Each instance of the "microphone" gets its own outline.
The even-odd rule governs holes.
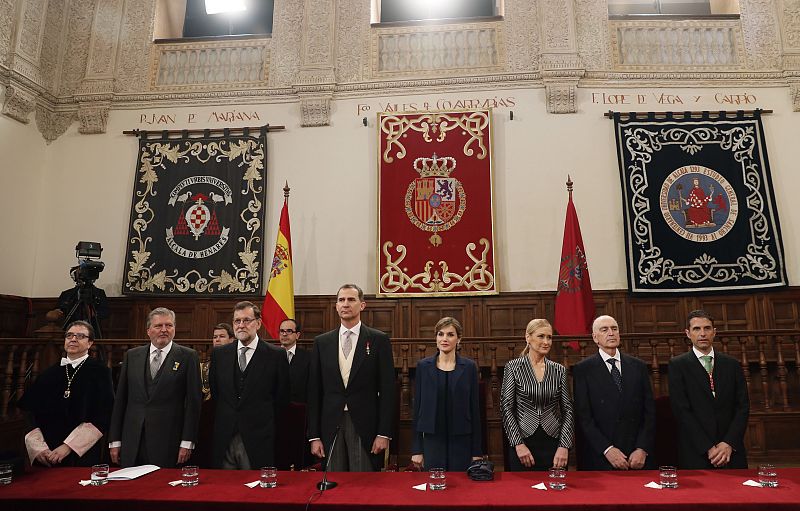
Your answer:
[[[323,477],[322,481],[318,482],[316,486],[318,490],[323,491],[334,488],[339,484],[336,482],[328,481],[328,474],[329,466],[332,454],[335,448],[336,442],[341,427],[337,426],[333,439],[330,450],[327,457],[325,465],[325,469],[323,473]]]

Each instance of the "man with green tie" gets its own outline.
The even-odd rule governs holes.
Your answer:
[[[744,436],[749,416],[749,399],[744,375],[739,361],[723,353],[714,351],[713,343],[716,333],[713,318],[703,310],[695,310],[688,314],[686,335],[693,345],[691,350],[672,359],[669,364],[669,390],[671,406],[678,426],[678,450],[679,468],[688,469],[732,468],[747,468],[747,460],[744,445]]]

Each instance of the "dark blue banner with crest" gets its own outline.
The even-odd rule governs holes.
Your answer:
[[[210,131],[199,137],[168,138],[168,133],[152,138],[145,132],[141,133],[133,195],[126,261],[122,290],[124,294],[219,296],[262,294],[264,204],[266,188],[266,126],[252,136],[246,127],[243,134],[234,136],[227,131],[221,136],[211,136]]]
[[[786,286],[787,282],[782,242],[760,111],[750,112],[704,112],[700,115],[677,113],[656,114],[614,113],[615,131],[622,188],[629,289],[635,293],[679,293],[721,291],[736,291]]]

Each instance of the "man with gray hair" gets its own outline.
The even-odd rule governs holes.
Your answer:
[[[198,354],[192,349],[173,342],[175,334],[175,313],[167,308],[156,308],[149,313],[147,321],[147,334],[150,339],[149,344],[128,350],[125,354],[116,394],[109,435],[111,461],[125,467],[151,463],[161,467],[173,467],[187,462],[195,446],[201,403],[201,380]]]
[[[577,429],[579,434],[577,460],[578,470],[622,470],[655,468],[654,458],[655,407],[647,365],[640,359],[621,353],[619,328],[615,319],[607,314],[595,319],[592,326],[592,337],[598,348],[598,354],[590,356],[573,366],[574,399]]]

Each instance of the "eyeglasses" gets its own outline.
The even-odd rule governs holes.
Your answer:
[[[238,326],[239,325],[249,325],[251,322],[256,321],[256,318],[241,318],[233,321],[233,324]]]
[[[69,332],[65,334],[65,338],[66,340],[70,340],[75,339],[79,341],[89,338],[89,335],[88,335],[81,333],[75,333]]]
[[[290,329],[280,329],[279,332],[280,334],[284,334],[289,335],[297,332],[296,330]]]

